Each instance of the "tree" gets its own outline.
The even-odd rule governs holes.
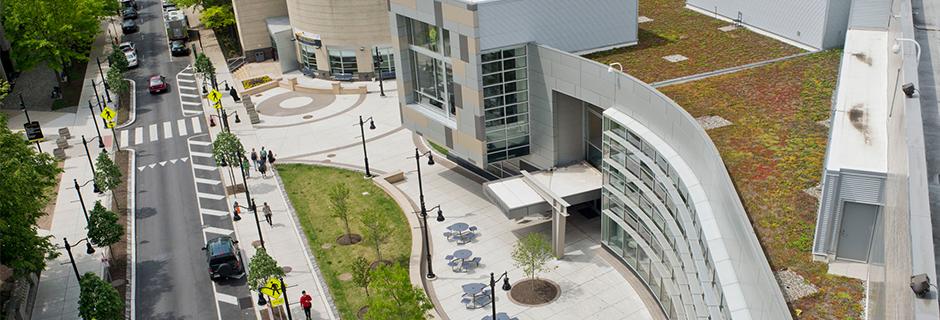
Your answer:
[[[79,314],[84,319],[124,319],[124,300],[110,284],[99,277],[95,273],[90,272],[83,274],[80,280]]]
[[[123,94],[129,91],[129,86],[126,80],[124,80],[124,75],[118,68],[112,68],[107,71],[106,78],[110,89],[119,94]]]
[[[554,257],[550,244],[542,234],[533,231],[517,241],[512,252],[512,256],[516,266],[522,268],[524,273],[529,278],[533,280],[538,273],[548,270],[545,267],[547,262]]]
[[[210,59],[203,53],[198,53],[195,59],[194,66],[196,72],[202,73],[205,77],[211,81],[215,80],[215,69]]]
[[[11,87],[8,81],[4,80],[5,79],[0,79],[0,104],[2,104],[2,102],[11,91]]]
[[[129,63],[126,56],[119,46],[115,45],[112,45],[112,52],[108,55],[110,69],[117,69],[122,73],[126,72],[129,68]]]
[[[390,236],[390,221],[386,213],[373,209],[364,212],[361,218],[361,220],[364,226],[364,239],[368,245],[372,246],[375,250],[378,262],[383,260],[381,253],[381,245],[386,242]]]
[[[48,236],[39,236],[36,231],[36,221],[45,214],[44,209],[50,198],[50,192],[57,184],[56,176],[61,171],[49,154],[37,152],[24,142],[23,134],[15,134],[7,127],[5,115],[0,114],[0,149],[4,155],[0,159],[0,172],[4,173],[0,181],[0,192],[3,196],[0,202],[0,252],[0,263],[14,270],[14,276],[21,277],[41,271],[46,268],[46,259],[57,256],[58,252]]]
[[[353,278],[352,279],[353,283],[358,286],[364,289],[368,298],[370,295],[369,290],[369,286],[371,282],[371,273],[372,271],[369,262],[363,257],[359,256],[352,262],[351,269]]]
[[[345,184],[335,184],[329,191],[328,196],[331,208],[333,212],[333,216],[342,220],[343,221],[346,232],[344,236],[347,240],[347,244],[351,244],[352,235],[349,223],[349,204],[348,200],[350,192],[348,188]]]
[[[44,63],[58,74],[71,62],[88,59],[87,52],[95,36],[100,30],[99,21],[104,17],[113,13],[106,13],[105,0],[33,0],[29,1],[2,1],[3,23],[7,39],[11,44],[11,56],[18,68],[22,70],[29,70]]]
[[[217,135],[215,140],[213,143],[213,157],[216,162],[221,165],[228,165],[230,173],[233,182],[234,184],[235,178],[233,168],[241,164],[241,160],[244,156],[244,148],[237,136],[229,132],[225,132],[223,131]]]
[[[226,4],[230,5],[232,0],[174,0],[171,2],[175,4],[179,7],[189,8],[191,7],[200,6],[204,8],[215,6],[226,5]]]
[[[271,256],[267,254],[265,248],[258,248],[255,254],[251,259],[249,263],[249,272],[247,281],[250,289],[257,291],[266,286],[267,281],[272,278],[282,278],[285,274],[283,270]]]
[[[376,295],[369,298],[369,312],[366,313],[365,318],[371,320],[425,319],[433,306],[423,290],[412,285],[409,279],[407,270],[401,266],[396,264],[389,266],[381,266],[373,272],[371,284]]]
[[[224,5],[220,6],[214,6],[206,8],[201,12],[200,22],[206,27],[215,30],[223,29],[227,27],[234,26],[236,22],[234,12],[232,6],[228,5]]]
[[[120,184],[122,181],[122,175],[119,168],[111,159],[106,152],[101,152],[96,160],[95,171],[95,182],[102,191],[111,191],[113,196],[115,190]]]
[[[120,241],[124,233],[124,227],[118,223],[119,216],[112,211],[105,208],[100,201],[96,201],[94,208],[89,213],[89,219],[87,229],[87,235],[90,242],[97,247],[108,246],[111,253],[110,246]]]

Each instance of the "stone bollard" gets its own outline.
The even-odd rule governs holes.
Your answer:
[[[341,94],[342,90],[341,82],[335,81],[331,83],[332,93],[335,94]]]
[[[59,129],[59,133],[60,137],[64,137],[67,141],[67,139],[71,139],[71,137],[69,129],[67,127],[63,127]]]
[[[64,161],[66,158],[65,150],[61,148],[55,148],[53,151],[54,158],[60,161]]]
[[[59,149],[63,149],[63,150],[70,147],[70,146],[68,143],[68,142],[64,136],[59,136],[56,141],[57,146]]]
[[[289,88],[289,90],[294,91],[295,91],[297,86],[297,82],[298,82],[296,77],[291,77],[293,78],[288,78],[287,81]]]

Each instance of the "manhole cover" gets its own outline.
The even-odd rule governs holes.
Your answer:
[[[672,63],[688,60],[688,58],[682,55],[678,54],[676,54],[672,55],[665,56],[662,58]]]
[[[290,273],[292,271],[292,267],[288,266],[283,266],[282,269],[285,274]]]
[[[332,158],[336,156],[336,154],[329,154],[328,153],[327,158]]]
[[[314,117],[312,115],[305,115],[302,117],[304,120],[311,119]]]

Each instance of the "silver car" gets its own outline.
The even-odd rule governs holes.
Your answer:
[[[128,67],[131,68],[136,68],[138,65],[138,59],[136,54],[133,50],[129,52],[124,52],[126,58],[128,62]]]

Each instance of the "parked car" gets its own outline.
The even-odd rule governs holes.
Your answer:
[[[139,27],[136,23],[135,20],[129,19],[128,20],[124,20],[122,23],[122,30],[124,34],[130,34],[139,31]]]
[[[131,52],[135,52],[136,48],[134,43],[129,41],[125,42],[123,42],[119,44],[119,46],[120,50],[126,53]]]
[[[202,248],[206,253],[209,274],[211,279],[240,278],[245,276],[245,270],[239,248],[237,247],[238,241],[228,236],[222,236],[207,241],[206,246]]]
[[[174,11],[178,10],[177,6],[175,4],[171,3],[164,3],[163,6],[163,12],[165,13],[170,11]]]
[[[131,68],[135,68],[139,65],[138,56],[137,58],[136,52],[132,51],[129,52],[125,51],[124,53],[127,61],[128,63],[128,67]]]
[[[180,40],[175,40],[170,43],[170,50],[172,55],[175,56],[185,56],[189,55],[190,51],[191,50],[187,47],[185,42]]]
[[[121,0],[122,6],[124,8],[131,7],[137,9],[139,9],[139,6],[135,0]]]
[[[149,86],[148,86],[150,94],[154,94],[169,91],[169,86],[164,76],[158,75],[153,75],[149,80]]]
[[[125,7],[122,12],[123,16],[123,19],[127,20],[128,19],[137,19],[139,16],[138,11],[133,7]]]

